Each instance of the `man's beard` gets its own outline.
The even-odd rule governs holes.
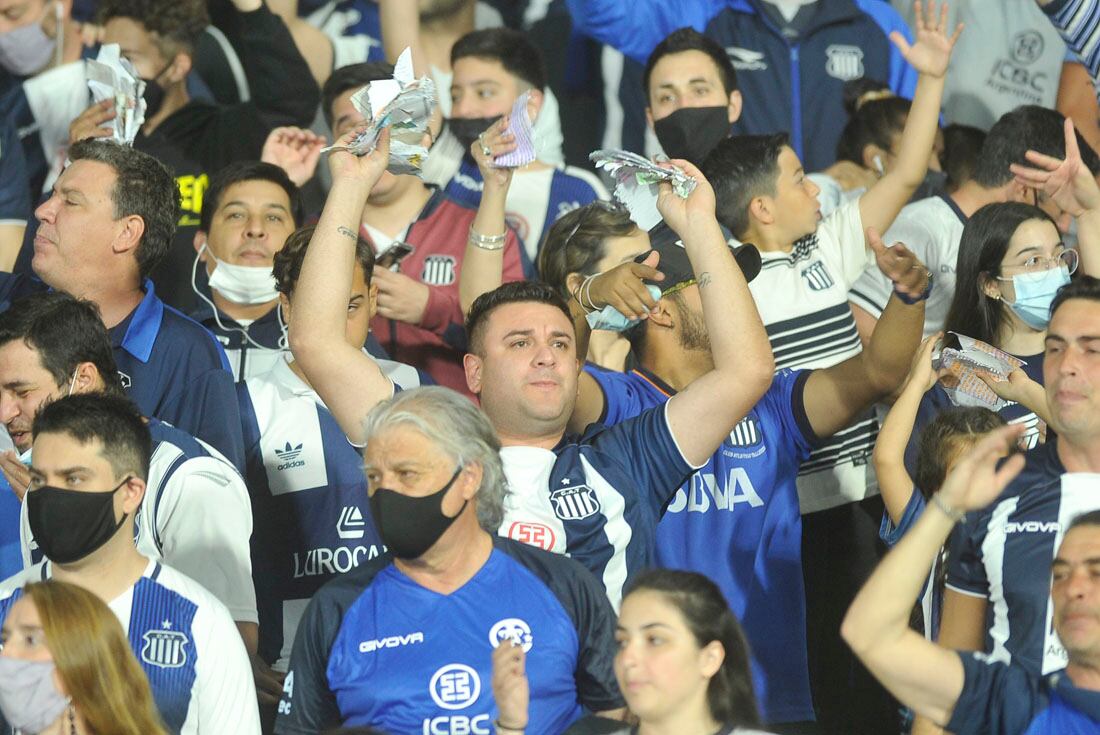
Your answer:
[[[710,352],[711,346],[705,322],[701,316],[694,313],[690,308],[680,308],[680,315],[679,343],[682,348],[686,350]]]
[[[452,17],[469,5],[473,4],[474,0],[419,0],[419,15],[422,23],[439,21]]]

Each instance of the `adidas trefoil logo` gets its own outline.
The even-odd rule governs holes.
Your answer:
[[[305,461],[296,459],[301,454],[303,447],[303,443],[293,447],[288,440],[283,449],[276,448],[274,451],[278,459],[281,463],[275,468],[279,471],[281,471],[305,465]]]

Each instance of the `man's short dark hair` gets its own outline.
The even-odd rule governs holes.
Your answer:
[[[205,0],[100,0],[97,15],[100,26],[116,17],[129,18],[142,24],[147,31],[156,34],[154,42],[163,57],[168,61],[180,50],[193,57],[201,35],[210,22]]]
[[[0,319],[0,347],[19,340],[38,353],[41,366],[48,371],[58,386],[68,385],[78,365],[87,362],[94,364],[106,386],[106,391],[121,394],[118,372],[108,332],[94,303],[76,298],[60,291],[34,294],[15,301]]]
[[[647,60],[643,74],[644,93],[648,102],[650,80],[654,67],[664,56],[690,51],[699,51],[710,57],[716,65],[726,96],[739,89],[736,71],[727,54],[719,43],[690,27],[685,27],[674,31],[663,39],[653,50]]]
[[[778,158],[783,149],[789,146],[789,137],[785,132],[767,135],[753,135],[733,136],[722,140],[707,157],[702,166],[702,172],[714,189],[717,202],[716,214],[718,221],[729,229],[735,237],[742,238],[750,226],[749,205],[754,198],[764,195],[775,196],[779,169]]]
[[[350,90],[357,90],[374,81],[392,78],[394,69],[393,65],[383,62],[364,62],[343,66],[333,71],[322,87],[322,111],[330,130],[334,130],[334,121],[332,108],[336,98]]]
[[[1051,304],[1050,314],[1052,318],[1055,313],[1065,302],[1075,299],[1089,300],[1100,303],[1100,279],[1082,274],[1078,274],[1070,283],[1062,287],[1057,293]]]
[[[498,61],[506,71],[528,85],[540,91],[546,89],[547,77],[544,60],[540,51],[523,32],[501,27],[473,31],[460,38],[452,47],[451,54],[452,68],[459,59],[470,57]]]
[[[229,164],[218,171],[210,180],[210,184],[205,193],[200,221],[200,230],[209,233],[213,216],[220,205],[223,194],[233,185],[243,182],[258,180],[270,182],[279,186],[286,192],[290,205],[290,214],[296,227],[300,224],[303,217],[300,193],[299,188],[289,178],[285,170],[275,164],[259,161],[240,161]]]
[[[307,250],[316,230],[316,225],[311,225],[297,230],[288,237],[283,247],[274,255],[273,271],[277,290],[289,297],[296,287]],[[370,286],[375,259],[373,246],[360,235],[357,239],[355,256],[357,262],[363,270],[366,284]]]
[[[560,309],[570,323],[573,324],[573,317],[565,300],[549,285],[536,281],[517,281],[504,284],[493,290],[479,296],[472,305],[466,317],[466,330],[469,352],[482,355],[482,338],[491,312],[500,307],[508,304],[529,302],[542,303]]]
[[[1060,159],[1065,157],[1064,115],[1054,110],[1034,105],[1024,105],[1004,114],[991,128],[985,139],[974,172],[974,180],[983,187],[992,188],[1003,186],[1015,177],[1008,168],[1014,163],[1031,167],[1025,155],[1029,149]],[[1078,131],[1076,135],[1083,163],[1095,175],[1100,173],[1100,159]]]
[[[180,211],[178,186],[172,174],[159,160],[134,148],[103,140],[88,139],[71,144],[68,153],[70,161],[87,160],[102,163],[111,167],[117,176],[111,192],[115,219],[136,215],[141,217],[144,223],[144,232],[135,253],[141,277],[145,278],[170,249]]]
[[[102,444],[101,455],[110,463],[116,478],[130,474],[147,481],[151,450],[151,437],[146,423],[134,404],[127,397],[100,393],[71,395],[48,403],[37,413],[32,426],[32,435],[36,438],[42,434],[66,434],[85,445],[97,440]]]

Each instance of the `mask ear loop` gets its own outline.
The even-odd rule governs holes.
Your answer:
[[[253,340],[246,329],[237,326],[229,327],[222,323],[219,316],[219,311],[215,304],[202,293],[197,287],[196,279],[197,275],[197,268],[202,252],[208,249],[205,241],[197,253],[193,264],[191,278],[191,285],[194,293],[203,301],[211,307],[215,321],[219,328],[225,331],[235,331],[240,333],[248,343],[261,350],[271,350],[272,348],[262,345]],[[280,339],[280,347],[285,350],[282,339]]]

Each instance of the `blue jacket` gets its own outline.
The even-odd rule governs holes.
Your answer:
[[[917,75],[889,40],[888,34],[896,29],[911,41],[911,35],[904,21],[889,3],[878,0],[818,0],[817,14],[799,39],[787,40],[759,7],[761,0],[598,0],[567,0],[577,30],[621,51],[627,56],[643,64],[656,45],[673,30],[689,25],[715,39],[726,49],[738,73],[739,86],[744,98],[744,109],[732,132],[740,134],[759,134],[783,131],[791,133],[792,144],[808,171],[821,170],[834,162],[836,145],[847,118],[842,103],[843,82],[865,76],[883,81],[898,95],[912,99]]]

